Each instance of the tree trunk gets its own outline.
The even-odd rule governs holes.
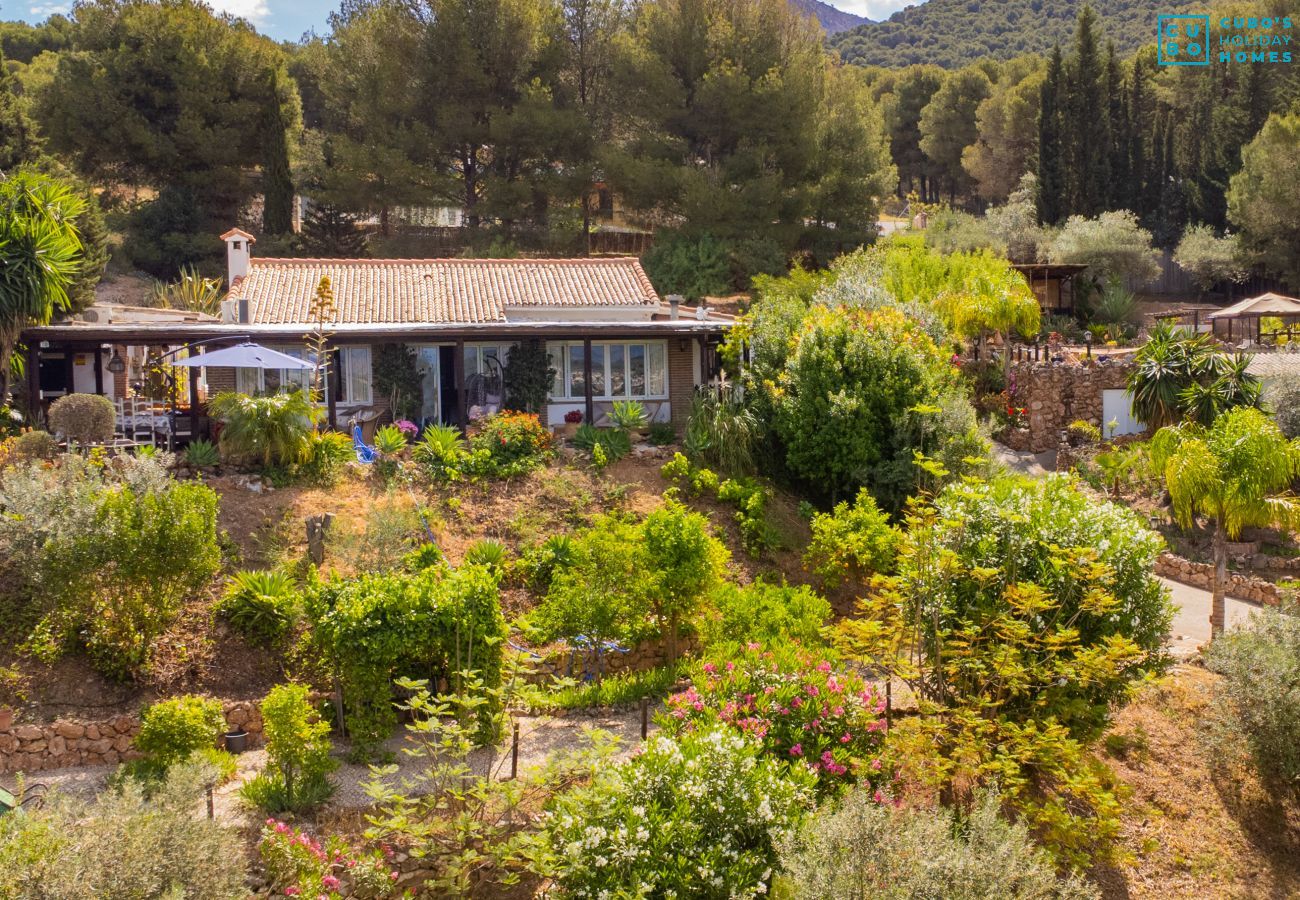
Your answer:
[[[1211,640],[1221,636],[1225,629],[1225,601],[1224,594],[1227,576],[1227,561],[1226,536],[1223,524],[1221,520],[1216,523],[1213,541],[1214,573],[1212,592],[1212,606],[1210,618],[1211,630]]]
[[[669,621],[668,649],[670,662],[675,662],[678,657],[678,636],[679,628],[678,613],[675,611],[670,614]]]

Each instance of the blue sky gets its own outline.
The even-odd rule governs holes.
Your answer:
[[[336,8],[338,0],[207,0],[216,9],[249,19],[264,33],[278,40],[296,40],[306,31],[313,29],[322,34],[327,31],[327,15]],[[0,8],[0,17],[20,19],[31,22],[40,22],[52,14],[70,12],[72,0],[11,0]],[[909,4],[909,0],[831,0],[832,4],[843,10],[876,19],[886,18],[891,12]]]

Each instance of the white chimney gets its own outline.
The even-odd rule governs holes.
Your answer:
[[[673,294],[666,297],[669,304],[670,314],[670,320],[677,320],[679,317],[680,306],[684,299],[682,295]]]
[[[251,257],[251,246],[256,240],[252,235],[238,228],[232,228],[220,237],[227,245],[228,270],[227,287],[232,289],[236,280],[248,274]]]

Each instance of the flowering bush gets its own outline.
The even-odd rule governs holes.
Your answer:
[[[751,643],[739,657],[724,663],[706,662],[695,684],[668,699],[669,720],[682,730],[720,722],[744,732],[766,753],[799,769],[806,769],[817,777],[820,789],[827,790],[865,777],[872,781],[883,767],[878,754],[884,733],[883,700],[857,676],[836,671],[829,661],[794,645],[766,651]]]
[[[393,424],[409,440],[413,440],[417,438],[419,434],[419,427],[413,422],[406,419],[400,419]]]
[[[564,421],[569,424],[578,424],[582,422],[583,418],[583,413],[578,410],[571,410],[564,415]]]
[[[541,462],[551,449],[552,439],[550,432],[541,424],[536,414],[506,411],[486,418],[478,431],[470,440],[471,449],[487,449],[498,468],[507,469],[517,466],[519,472],[526,471]]]
[[[395,886],[399,875],[386,858],[392,852],[387,850],[357,851],[339,836],[330,836],[323,844],[302,831],[269,818],[262,829],[258,852],[268,878],[275,889],[287,897],[299,896],[313,900],[344,898],[385,898],[402,896]]]
[[[598,777],[590,786],[562,795],[554,804],[547,836],[557,883],[569,895],[580,898],[614,896],[657,897],[753,897],[766,894],[775,863],[774,844],[792,833],[813,799],[813,776],[807,768],[786,769],[764,755],[757,745],[732,729],[715,728],[673,737],[661,734],[652,737],[641,754]]]

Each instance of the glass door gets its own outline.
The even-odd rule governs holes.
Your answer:
[[[416,367],[422,382],[423,403],[421,413],[421,432],[426,425],[441,423],[441,380],[440,347],[433,345],[419,345],[417,349]]]

